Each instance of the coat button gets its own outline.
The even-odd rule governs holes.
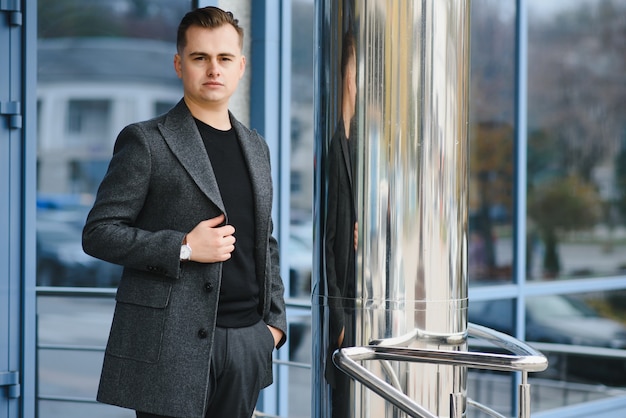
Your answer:
[[[203,328],[199,330],[197,334],[200,339],[206,339],[208,336],[208,331],[205,329]]]
[[[208,293],[212,292],[214,287],[212,283],[208,282],[207,281],[204,285],[204,291]]]

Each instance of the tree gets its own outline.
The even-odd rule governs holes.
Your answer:
[[[529,121],[528,174],[528,216],[538,224],[546,249],[544,264],[546,274],[552,276],[560,272],[560,264],[557,249],[559,234],[563,231],[588,228],[600,222],[610,225],[615,221],[614,211],[615,189],[626,195],[626,183],[623,171],[619,153],[625,127],[626,99],[626,21],[622,18],[626,12],[626,2],[614,0],[604,0],[593,2],[580,2],[576,8],[570,3],[564,3],[561,12],[548,16],[530,15],[529,48],[528,117]],[[598,179],[599,168],[608,169],[610,173],[612,166],[613,177]]]
[[[617,152],[619,145],[619,137],[624,128],[624,117],[626,98],[626,45],[624,41],[626,34],[626,22],[623,18],[626,8],[623,3],[607,0],[600,2],[582,5],[577,9],[567,9],[552,20],[531,19],[531,29],[529,33],[529,119],[532,130],[542,130],[555,142],[560,151],[561,172],[574,173],[591,182],[594,168]]]
[[[494,223],[508,220],[494,218],[494,209],[505,209],[505,214],[510,215],[512,206],[514,121],[514,12],[508,9],[507,3],[496,0],[477,0],[472,8],[470,115],[470,164],[470,230],[472,255],[469,260],[472,279],[492,279],[507,274],[498,269],[495,252]]]
[[[589,183],[574,175],[562,178],[557,178],[533,189],[529,194],[527,210],[528,215],[534,222],[542,236],[545,245],[544,266],[544,273],[546,277],[556,277],[560,272],[560,261],[558,253],[558,237],[561,232],[576,230],[583,230],[594,226],[601,216],[601,206],[599,197],[595,188]]]
[[[507,214],[511,214],[513,191],[513,131],[512,126],[502,123],[489,123],[485,122],[472,125],[470,152],[470,210],[472,215],[470,228],[476,233],[484,253],[482,259],[472,261],[485,263],[482,267],[486,274],[491,276],[496,266],[493,232],[494,218],[491,211],[495,208],[505,208]]]

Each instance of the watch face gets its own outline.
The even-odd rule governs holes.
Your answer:
[[[191,256],[191,248],[187,245],[182,245],[180,251],[180,259],[183,260],[189,260]]]

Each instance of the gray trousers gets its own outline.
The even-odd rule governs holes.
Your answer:
[[[271,377],[272,354],[274,347],[273,337],[263,320],[249,327],[237,328],[216,328],[211,359],[210,381],[207,412],[204,418],[251,418],[260,392]],[[137,418],[187,418],[185,417],[170,417],[136,411]]]

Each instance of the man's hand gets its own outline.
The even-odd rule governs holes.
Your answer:
[[[223,215],[210,219],[201,222],[186,235],[187,244],[192,248],[191,261],[203,263],[210,263],[226,261],[231,258],[231,254],[234,250],[235,238],[234,236],[235,228],[231,225],[218,226],[224,222],[225,216]]]
[[[268,328],[272,334],[274,338],[274,347],[276,347],[281,340],[283,336],[283,332],[277,328],[267,325]]]

